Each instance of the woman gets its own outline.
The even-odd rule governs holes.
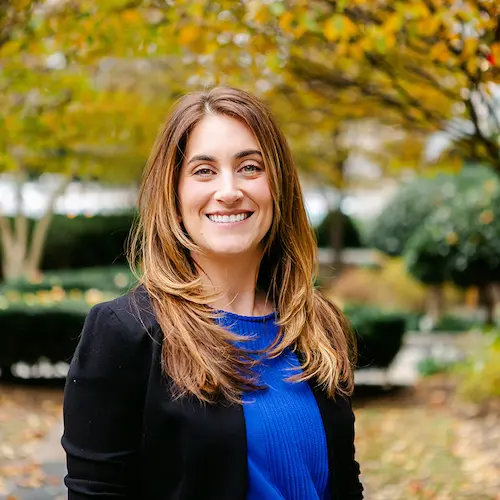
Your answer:
[[[307,219],[298,178],[286,140],[265,107],[256,98],[238,89],[219,87],[207,92],[186,95],[180,100],[159,135],[144,173],[139,200],[139,218],[131,239],[130,261],[134,269],[140,265],[140,286],[129,294],[91,309],[69,371],[65,391],[63,445],[67,455],[69,500],[120,498],[147,500],[363,499],[358,466],[354,456],[354,418],[350,404],[353,381],[353,339],[341,312],[314,289],[315,244]]]

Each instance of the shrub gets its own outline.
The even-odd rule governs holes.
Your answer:
[[[126,258],[124,252],[124,246],[130,230],[134,215],[132,212],[112,215],[97,215],[89,218],[82,215],[71,218],[61,215],[55,215],[49,228],[40,268],[44,270],[59,269],[70,269],[101,266],[109,266],[115,264],[126,264]],[[29,231],[33,230],[34,220],[29,220]]]
[[[477,354],[471,357],[469,361],[459,370],[460,379],[457,388],[457,395],[464,400],[479,404],[487,403],[489,400],[500,399],[500,337],[498,333],[491,335],[489,344]]]
[[[100,215],[88,218],[81,215],[71,219],[61,216],[56,216],[51,225],[47,237],[47,242],[42,263],[42,269],[69,269],[99,266],[109,266],[115,264],[124,264],[126,260],[124,253],[124,245],[129,233],[134,215],[129,213],[110,215]]]
[[[124,266],[108,266],[73,270],[49,271],[44,273],[38,282],[19,280],[6,282],[0,285],[0,293],[6,294],[14,292],[23,293],[35,293],[39,291],[48,291],[54,288],[60,288],[65,291],[74,290],[79,290],[83,291],[91,289],[121,293],[127,291],[135,284],[135,279],[128,267]]]
[[[89,306],[83,302],[76,304],[57,304],[49,307],[18,305],[0,311],[0,366],[7,367],[19,362],[35,363],[42,357],[46,358],[53,363],[70,360],[76,347]]]
[[[423,376],[430,376],[438,374],[450,373],[456,366],[456,362],[453,362],[445,360],[441,360],[431,357],[427,357],[429,358],[425,358],[418,363],[418,372]]]
[[[481,323],[477,320],[473,318],[468,318],[450,314],[446,314],[439,319],[437,323],[433,326],[432,331],[450,332],[454,332],[459,333],[466,332],[472,329],[472,328],[481,326]]]
[[[500,182],[496,179],[490,179],[480,184],[476,183],[475,188],[467,190],[440,207],[427,219],[426,224],[408,240],[405,257],[409,272],[422,282],[435,283],[439,280],[449,280],[462,287],[473,286],[485,286],[500,279]]]
[[[359,368],[370,367],[376,367],[385,368],[389,366],[401,348],[406,327],[406,320],[405,316],[397,313],[386,312],[376,308],[350,305],[346,307],[344,311],[357,335],[358,341],[358,364]]]
[[[339,212],[337,211],[330,211],[325,217],[316,230],[317,243],[320,248],[332,247],[332,232],[334,225],[334,218],[338,216]],[[363,247],[359,231],[351,218],[342,212],[341,215],[343,219],[344,228],[343,241],[343,248],[358,248]]]
[[[404,184],[396,192],[383,209],[368,232],[367,239],[368,244],[391,256],[399,256],[405,253],[409,240],[427,226],[428,220],[437,210],[448,207],[451,202],[458,201],[459,205],[465,193],[482,196],[481,188],[484,184],[496,179],[490,168],[478,166],[468,168],[464,168],[458,175],[442,174],[432,178],[416,178]]]
[[[399,256],[403,254],[407,241],[434,210],[441,197],[441,192],[438,184],[434,179],[426,178],[419,178],[405,184],[399,189],[383,209],[368,232],[367,240],[368,244],[390,256]]]
[[[419,313],[424,313],[427,300],[427,288],[409,275],[405,268],[403,260],[399,258],[385,258],[379,268],[364,268],[346,269],[334,282],[328,293],[343,303],[351,303],[371,305],[386,309],[393,309]],[[457,289],[448,285],[444,290],[446,304],[461,304],[461,296]]]

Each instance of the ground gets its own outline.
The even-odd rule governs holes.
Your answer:
[[[500,410],[478,415],[466,407],[457,406],[444,384],[424,382],[413,388],[386,391],[360,388],[355,395],[357,460],[361,463],[363,482],[366,488],[366,498],[372,500],[500,500]],[[0,391],[0,498],[16,500],[64,498],[61,483],[62,461],[59,467],[51,468],[37,462],[41,448],[58,447],[62,397],[62,388],[8,386],[2,384]]]
[[[368,499],[375,500],[431,499],[436,500],[500,500],[500,411],[478,416],[472,408],[460,407],[447,390],[439,386],[422,384],[416,387],[369,397],[365,395],[358,399],[355,407],[357,440],[356,438],[357,457],[361,465],[363,482],[366,486]]]

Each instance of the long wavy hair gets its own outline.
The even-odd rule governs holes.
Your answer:
[[[236,347],[234,342],[242,338],[218,325],[212,304],[215,297],[214,292],[203,288],[198,270],[190,254],[194,251],[201,251],[187,235],[180,220],[177,193],[180,171],[190,131],[208,114],[224,115],[240,120],[253,132],[261,149],[273,200],[273,221],[264,242],[264,252],[258,276],[258,288],[265,291],[275,307],[280,328],[278,336],[265,354],[269,357],[277,357],[288,346],[299,355],[302,370],[289,377],[292,382],[314,379],[333,399],[338,394],[350,396],[353,389],[353,370],[356,357],[355,338],[342,312],[313,287],[317,269],[317,247],[306,213],[298,176],[287,141],[265,105],[248,92],[228,87],[217,87],[208,91],[186,94],[176,104],[157,137],[144,171],[138,201],[138,215],[129,238],[128,257],[131,268],[149,295],[154,313],[163,333],[162,350],[162,369],[171,382],[174,397],[193,395],[202,401],[213,402],[222,398],[230,402],[240,402],[243,391],[261,388],[253,376],[252,366],[254,362],[245,349]]]

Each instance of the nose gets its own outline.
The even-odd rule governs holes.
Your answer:
[[[221,176],[219,184],[215,193],[215,200],[221,202],[225,204],[231,205],[239,201],[243,196],[242,192],[237,185],[237,181],[232,173],[225,175]]]

